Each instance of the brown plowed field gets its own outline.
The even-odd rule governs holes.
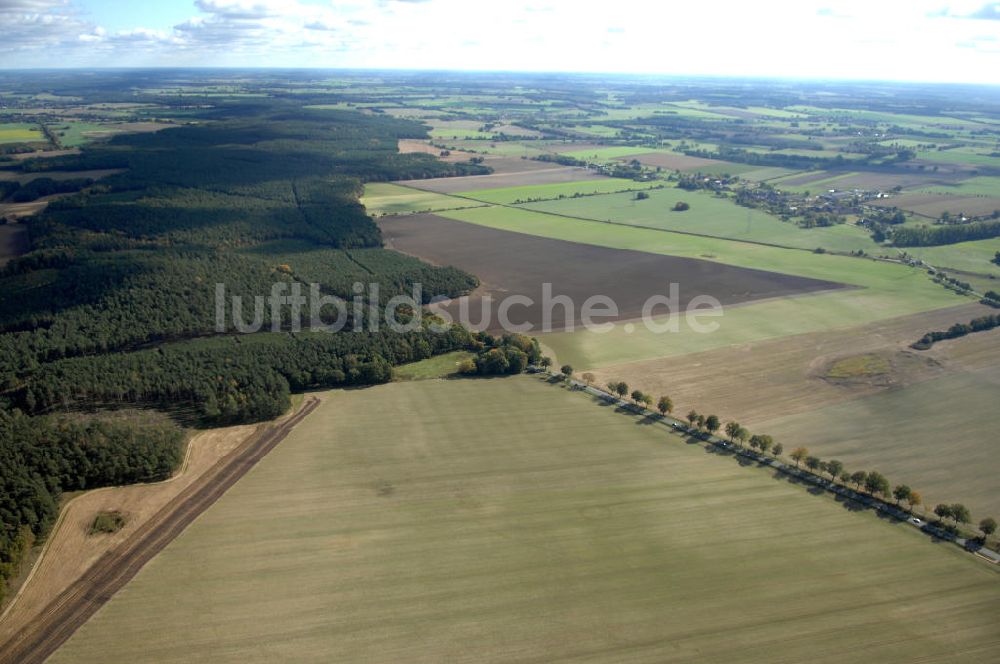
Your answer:
[[[389,247],[440,265],[454,266],[479,276],[482,286],[470,301],[471,323],[475,326],[481,319],[481,305],[475,296],[492,296],[490,324],[485,329],[496,330],[500,300],[509,295],[526,295],[535,301],[529,306],[516,305],[510,309],[510,322],[515,325],[529,323],[538,332],[543,321],[542,284],[551,283],[553,296],[568,295],[574,304],[575,316],[566,316],[564,307],[554,307],[551,328],[561,330],[580,321],[579,314],[585,299],[598,294],[609,296],[617,305],[619,315],[600,319],[594,322],[635,319],[641,316],[643,305],[652,295],[668,295],[670,283],[679,284],[679,305],[684,308],[697,295],[711,295],[725,305],[761,299],[846,287],[841,284],[725,265],[702,260],[596,246],[499,230],[426,214],[381,218],[380,224]],[[458,321],[459,302],[453,301],[442,308]]]
[[[702,169],[711,166],[729,166],[729,162],[680,154],[663,152],[638,154],[634,156],[623,157],[621,161],[637,160],[644,165],[654,167],[660,167],[664,169],[685,171]]]
[[[146,564],[280,442],[303,419],[317,407],[319,399],[311,397],[298,413],[278,425],[250,438],[235,451],[221,460],[195,483],[189,486],[140,529],[133,538],[103,556],[77,581],[59,596],[38,616],[0,648],[0,664],[41,664]]]
[[[28,240],[27,227],[19,224],[7,224],[0,226],[0,266],[4,265],[8,260],[27,251],[28,247]]]

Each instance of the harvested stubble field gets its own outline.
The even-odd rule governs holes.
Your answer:
[[[843,288],[841,284],[711,263],[707,261],[602,247],[497,230],[431,215],[411,215],[380,219],[380,225],[389,247],[440,265],[454,266],[477,275],[483,284],[475,296],[491,295],[492,301],[491,329],[497,329],[497,312],[504,297],[516,294],[526,295],[535,301],[531,306],[517,306],[510,309],[510,322],[514,324],[531,323],[536,331],[543,320],[542,297],[543,284],[551,284],[553,296],[570,296],[576,314],[569,318],[563,306],[554,307],[553,328],[558,329],[577,323],[584,301],[596,294],[608,295],[617,305],[619,315],[594,321],[638,319],[647,299],[654,295],[668,295],[671,282],[679,285],[679,305],[685,308],[696,295],[711,295],[725,305],[792,294]],[[482,308],[474,297],[471,310],[473,324],[480,320]],[[459,302],[455,301],[443,307],[458,321]]]
[[[907,346],[928,331],[943,328],[993,311],[981,305],[971,304],[884,321],[848,330],[818,332],[732,346],[699,353],[590,369],[600,385],[611,380],[625,380],[629,385],[655,395],[669,394],[681,416],[693,409],[739,422],[755,432],[777,435],[787,449],[803,444],[823,458],[838,458],[854,469],[877,469],[921,491],[928,502],[963,502],[981,516],[1000,513],[995,479],[1000,467],[992,450],[983,444],[991,424],[981,413],[1000,398],[1000,385],[990,373],[974,374],[975,370],[1000,364],[1000,332],[983,333],[936,345],[932,352],[915,352]],[[850,361],[870,356],[887,365],[887,372],[845,377],[834,369],[850,367]],[[944,449],[950,458],[946,472],[939,463]]]
[[[990,214],[995,210],[1000,210],[1000,198],[975,195],[962,195],[928,192],[905,192],[900,195],[873,202],[873,204],[886,207],[897,207],[931,219],[938,219],[944,211],[954,215],[962,213],[969,215],[985,215]]]
[[[951,546],[935,546],[914,530],[881,521],[869,512],[859,512],[694,444],[536,377],[429,381],[327,393],[322,406],[146,568],[50,660],[54,664],[288,661],[305,662],[486,662],[535,661],[700,662],[840,662],[859,658],[886,663],[991,661],[1000,655],[998,571]]]
[[[755,167],[725,161],[698,157],[694,157],[678,153],[663,151],[656,151],[630,156],[623,159],[636,159],[645,166],[662,168],[666,170],[694,171],[737,174],[743,171],[751,170]]]
[[[424,190],[447,194],[462,192],[546,184],[561,183],[603,179],[603,176],[584,168],[546,165],[546,168],[527,168],[514,172],[497,172],[487,175],[436,178],[402,181],[397,184]],[[530,160],[516,160],[524,163]]]

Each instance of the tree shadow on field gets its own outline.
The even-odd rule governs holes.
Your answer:
[[[637,425],[647,426],[654,425],[661,422],[663,420],[660,416],[653,414],[647,414],[637,419],[635,423]]]

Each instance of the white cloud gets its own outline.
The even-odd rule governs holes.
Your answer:
[[[0,0],[0,22],[7,28],[0,44],[0,66],[215,65],[626,71],[655,73],[969,81],[993,82],[1000,65],[994,39],[1000,35],[1000,21],[987,21],[999,5],[980,1],[943,3],[939,0],[801,0],[797,2],[748,3],[743,0],[719,0],[709,3],[655,3],[636,0],[616,0],[611,15],[606,2],[582,0],[490,3],[470,0],[341,0],[319,3],[296,0],[190,0],[191,18],[174,25],[147,25],[111,32],[85,19],[75,0]]]

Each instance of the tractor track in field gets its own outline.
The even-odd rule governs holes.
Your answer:
[[[211,469],[167,504],[129,540],[105,554],[75,582],[57,597],[21,631],[0,647],[0,664],[40,664],[56,651],[81,626],[137,574],[141,568],[163,549],[288,435],[292,429],[319,405],[320,399],[313,397],[305,403],[299,412],[276,426],[257,432],[238,448],[215,464]]]

